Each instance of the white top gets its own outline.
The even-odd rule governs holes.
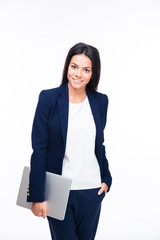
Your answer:
[[[69,103],[68,131],[67,134],[65,155],[64,156],[62,170],[62,175],[68,177],[72,179],[71,190],[97,188],[101,186],[101,180],[99,164],[95,154],[95,145],[96,129],[93,117],[88,99],[87,95],[85,99],[82,103],[73,104],[75,103]]]

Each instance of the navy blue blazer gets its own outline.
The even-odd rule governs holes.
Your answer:
[[[68,88],[68,84],[66,83],[58,87],[46,90],[42,90],[39,95],[39,98],[35,113],[32,129],[32,144],[33,152],[31,156],[31,168],[27,198],[27,202],[41,202],[45,201],[45,173],[46,171],[54,173],[61,175],[62,171],[62,164],[65,152],[67,132],[68,122],[69,99]],[[105,155],[105,146],[103,145],[104,139],[104,135],[103,131],[105,127],[106,123],[107,110],[108,106],[108,99],[107,95],[100,93],[96,91],[90,91],[87,87],[86,90],[96,127],[95,152],[100,168],[101,177],[101,181],[106,183],[109,188],[108,191],[109,191],[112,182],[112,178],[110,173],[107,159]]]

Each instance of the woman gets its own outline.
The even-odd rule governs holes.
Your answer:
[[[67,56],[64,68],[62,82],[60,86],[56,88],[41,91],[35,114],[32,131],[32,142],[33,152],[31,158],[30,184],[29,185],[27,201],[33,202],[32,207],[32,211],[35,216],[41,216],[45,218],[47,214],[44,192],[45,182],[45,171],[47,171],[65,176],[72,179],[72,183],[66,212],[65,219],[61,221],[47,216],[51,233],[52,239],[61,240],[94,240],[99,220],[102,199],[109,190],[112,182],[112,178],[109,169],[107,159],[105,155],[104,138],[103,132],[105,127],[108,103],[108,99],[106,95],[96,91],[99,82],[100,74],[100,59],[98,50],[92,46],[83,43],[79,43],[71,48]]]

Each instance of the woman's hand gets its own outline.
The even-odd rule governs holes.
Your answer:
[[[101,186],[101,188],[98,192],[98,195],[100,195],[104,192],[107,193],[108,189],[108,188],[107,184],[103,182]]]
[[[46,218],[47,214],[47,207],[46,202],[36,202],[32,204],[32,206],[31,210],[35,216]]]

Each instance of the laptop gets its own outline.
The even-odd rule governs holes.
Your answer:
[[[55,218],[59,220],[64,220],[66,209],[70,191],[71,184],[72,180],[61,175],[55,174],[48,172],[46,172],[46,179],[45,192],[47,200],[46,199],[48,210],[48,216]],[[23,172],[19,190],[16,204],[19,206],[29,209],[31,209],[32,205],[32,202],[27,202],[27,192],[29,181],[30,167],[25,166]]]

